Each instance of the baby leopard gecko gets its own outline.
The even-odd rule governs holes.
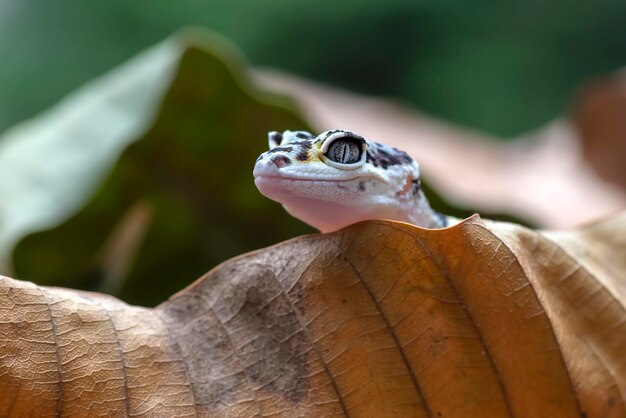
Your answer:
[[[365,139],[356,133],[344,130],[330,130],[315,136],[305,131],[269,132],[269,150],[261,154],[255,164],[253,173],[256,186],[263,195],[282,204],[290,214],[323,232],[334,231],[359,221],[371,219],[386,219],[407,222],[424,228],[444,228],[456,220],[433,211],[421,188],[419,166],[407,153],[392,147]]]

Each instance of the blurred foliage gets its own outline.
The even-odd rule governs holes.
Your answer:
[[[94,0],[87,2],[76,0],[5,0],[0,3],[0,56],[4,57],[0,71],[0,131],[48,107],[69,91],[145,48],[161,40],[183,25],[203,25],[223,33],[238,44],[255,65],[273,66],[361,91],[400,98],[443,118],[500,135],[515,135],[547,122],[564,109],[573,90],[585,79],[625,64],[626,50],[626,2],[615,0],[585,1],[581,0],[521,1],[495,2],[483,0],[471,2],[431,0],[383,2],[372,0],[354,0],[345,2],[272,0],[251,2],[240,0],[180,0],[175,2],[163,0]]]
[[[264,198],[256,191],[251,174],[254,161],[265,148],[267,131],[281,127],[308,128],[287,98],[266,92],[252,91],[242,71],[243,65],[230,50],[218,46],[220,39],[212,39],[209,50],[185,34],[160,46],[179,67],[172,81],[168,73],[161,73],[169,87],[163,97],[156,98],[161,107],[155,119],[144,117],[145,133],[138,138],[128,137],[123,142],[132,144],[124,151],[103,185],[79,212],[57,227],[28,236],[17,245],[13,255],[13,265],[18,278],[35,280],[38,284],[61,285],[76,288],[106,290],[132,303],[150,305],[158,303],[227,258],[311,231],[309,227],[286,215],[279,205]],[[102,130],[117,130],[117,121],[127,117],[122,108],[99,103],[84,93],[80,98],[84,104],[92,103],[91,115],[108,122],[98,127]],[[111,74],[93,95],[102,95],[115,86],[126,89],[126,96],[121,95],[117,101],[132,100],[137,93],[132,84],[122,87]],[[72,124],[64,127],[69,132],[77,132],[94,123],[93,118],[74,118]],[[157,54],[144,54],[137,59],[145,71],[156,64]],[[57,120],[49,119],[48,129],[57,129]],[[87,151],[84,158],[94,158]]]

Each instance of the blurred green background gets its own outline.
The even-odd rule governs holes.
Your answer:
[[[291,98],[258,89],[245,77],[248,67],[273,67],[361,92],[398,99],[435,116],[505,138],[537,128],[565,111],[573,93],[586,79],[611,72],[626,63],[626,1],[475,2],[424,1],[208,1],[0,0],[0,132],[49,108],[66,95],[127,60],[133,61],[93,82],[48,114],[0,135],[0,164],[0,273],[45,284],[109,292],[131,303],[155,305],[227,258],[312,231],[255,190],[251,176],[253,162],[264,147],[267,130],[308,128]],[[186,26],[204,27],[222,34],[243,52],[249,63],[218,36],[171,34]],[[469,212],[459,212],[431,193],[435,208],[461,217]],[[153,45],[151,52],[132,58]]]
[[[47,108],[70,91],[186,25],[204,26],[220,32],[235,42],[255,66],[271,66],[364,92],[400,98],[424,111],[458,123],[502,136],[511,136],[537,127],[563,111],[573,91],[585,79],[614,69],[626,63],[626,2],[622,0],[478,1],[421,0],[415,1],[338,1],[148,0],[125,1],[115,0],[1,0],[0,8],[0,131]]]

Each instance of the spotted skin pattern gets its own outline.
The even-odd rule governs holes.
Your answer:
[[[448,226],[453,219],[436,212],[431,208],[421,188],[419,166],[407,153],[387,145],[368,140],[353,132],[345,130],[330,130],[316,136],[306,131],[269,132],[268,136],[269,150],[260,155],[255,164],[254,170],[255,184],[263,195],[282,204],[289,213],[323,232],[330,232],[360,221],[370,219],[388,219],[407,222],[426,228],[442,228]],[[346,164],[336,159],[336,153],[328,151],[335,149],[357,159]]]

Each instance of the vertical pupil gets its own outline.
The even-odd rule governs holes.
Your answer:
[[[353,164],[359,161],[361,155],[360,150],[360,146],[351,141],[345,140],[336,140],[330,147],[326,154],[328,158],[329,158],[333,161],[344,164]]]
[[[355,145],[347,141],[337,141],[337,143],[333,145],[334,150],[333,155],[335,161],[345,164],[352,163],[356,161],[356,154]]]

